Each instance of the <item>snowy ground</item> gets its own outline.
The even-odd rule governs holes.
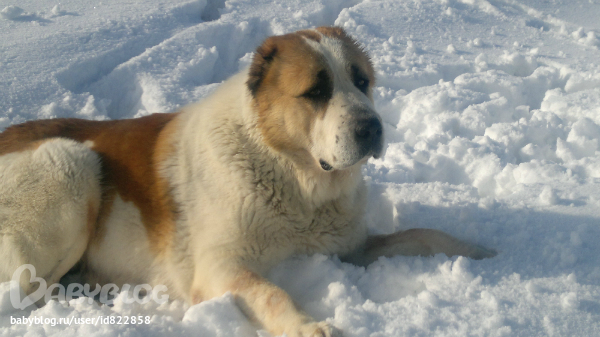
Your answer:
[[[269,278],[287,290],[305,310],[318,319],[327,319],[351,336],[600,336],[600,33],[600,0],[456,0],[358,1],[334,0],[272,1],[260,0],[140,1],[106,0],[89,2],[65,0],[59,3],[37,0],[3,0],[0,7],[0,128],[31,119],[62,117],[120,119],[173,110],[202,98],[224,79],[248,65],[253,49],[267,36],[313,26],[335,24],[343,27],[369,49],[377,70],[376,104],[385,122],[388,151],[382,159],[371,161],[364,170],[371,189],[367,220],[373,233],[386,233],[413,227],[435,228],[500,251],[496,258],[480,261],[438,255],[432,258],[408,257],[383,258],[365,269],[340,262],[336,257],[302,256],[286,261],[274,269]],[[0,285],[0,336],[254,336],[258,335],[227,295],[190,307],[176,301],[165,304],[124,304],[118,298],[115,307],[76,302],[68,306],[55,302],[34,311],[15,311],[10,304],[7,284]],[[129,325],[11,325],[10,317],[86,317],[136,315],[151,315],[151,324]]]

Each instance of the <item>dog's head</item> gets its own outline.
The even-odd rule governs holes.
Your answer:
[[[372,88],[375,82],[373,68],[368,56],[360,46],[339,27],[321,27],[314,30],[307,30],[268,38],[257,50],[250,68],[247,85],[252,97],[254,106],[258,114],[258,126],[267,145],[303,163],[326,171],[341,170],[366,161],[371,156],[380,157],[383,146],[383,140],[381,119],[375,110],[372,98]]]

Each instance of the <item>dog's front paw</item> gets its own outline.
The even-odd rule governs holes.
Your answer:
[[[297,336],[300,337],[343,337],[340,331],[328,323],[323,321],[321,322],[313,322],[304,324],[300,326]]]

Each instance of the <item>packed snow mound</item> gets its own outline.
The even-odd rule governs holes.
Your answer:
[[[7,6],[1,11],[0,12],[0,16],[5,19],[10,20],[18,20],[18,19],[23,17],[23,12],[25,11],[21,8],[16,6]]]
[[[138,1],[133,3],[111,0],[91,3],[69,0],[50,5],[38,0],[8,0],[0,12],[0,30],[4,33],[0,56],[0,128],[32,119],[67,117],[94,119],[121,119],[174,110],[205,97],[226,78],[248,66],[256,47],[268,36],[321,25],[339,25],[362,43],[371,56],[378,76],[373,96],[384,122],[387,151],[382,158],[370,161],[363,170],[371,192],[365,218],[373,235],[415,227],[434,228],[499,251],[498,257],[479,261],[447,256],[383,258],[363,269],[323,255],[293,257],[271,270],[268,278],[288,291],[301,307],[317,319],[329,321],[344,331],[344,336],[600,336],[600,134],[600,3],[595,0],[422,0],[406,1],[314,0],[274,1],[258,0]],[[177,300],[166,303],[125,303],[120,295],[112,307],[87,302],[51,303],[40,309],[15,310],[10,303],[10,283],[0,284],[0,334],[11,336],[31,335],[48,336],[82,335],[97,336],[268,336],[245,319],[230,293],[191,307]],[[149,324],[27,324],[14,323],[16,318],[88,318],[135,316],[149,317]]]

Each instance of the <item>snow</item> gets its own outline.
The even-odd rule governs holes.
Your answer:
[[[299,256],[285,261],[271,271],[268,278],[288,291],[302,308],[319,320],[327,319],[350,336],[600,336],[600,101],[600,0],[305,0],[93,1],[4,0],[0,10],[0,128],[32,119],[63,117],[118,119],[170,111],[205,97],[224,79],[247,66],[257,45],[267,36],[319,25],[340,25],[365,45],[374,62],[378,80],[373,97],[385,123],[387,150],[383,158],[370,161],[363,171],[371,191],[366,219],[374,235],[415,227],[434,228],[499,251],[498,257],[479,261],[447,256],[382,258],[365,269],[340,262],[337,257]],[[254,328],[237,308],[230,293],[191,307],[177,300],[166,303],[126,303],[120,295],[112,307],[73,300],[68,305],[53,301],[38,310],[14,310],[9,299],[10,283],[0,284],[0,335],[5,336],[199,336],[268,336]],[[150,324],[107,324],[93,325],[11,324],[11,318],[110,317],[141,315],[151,317]]]

